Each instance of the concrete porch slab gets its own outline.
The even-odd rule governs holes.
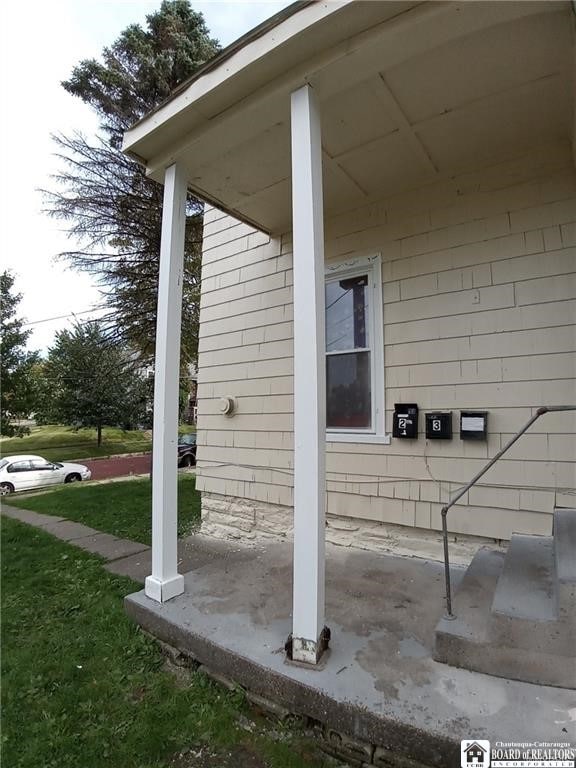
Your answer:
[[[285,664],[283,645],[291,629],[292,549],[288,543],[253,547],[216,541],[198,535],[185,541],[189,571],[185,576],[185,593],[162,605],[147,598],[143,591],[126,597],[126,611],[147,630],[165,642],[189,654],[214,671],[232,679],[258,695],[272,699],[293,712],[314,718],[330,728],[367,744],[390,750],[392,754],[433,766],[460,765],[460,739],[484,739],[507,742],[576,742],[576,692],[503,679],[450,667],[433,660],[434,627],[444,611],[442,564],[327,546],[326,622],[332,631],[330,655],[321,672]],[[464,571],[454,570],[455,587]]]

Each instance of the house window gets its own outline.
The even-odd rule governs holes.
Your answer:
[[[325,294],[326,348],[326,419],[328,439],[347,439],[384,437],[383,368],[382,341],[382,296],[380,260],[379,256],[365,257],[327,266]]]

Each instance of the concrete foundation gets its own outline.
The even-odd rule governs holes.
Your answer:
[[[454,668],[433,660],[434,628],[444,611],[442,566],[436,563],[327,546],[326,624],[331,628],[330,650],[325,654],[321,670],[307,669],[285,663],[284,644],[291,630],[292,553],[290,543],[255,545],[225,542],[198,535],[186,541],[186,560],[190,569],[185,576],[185,593],[164,604],[153,602],[142,591],[126,598],[126,611],[149,632],[228,679],[298,715],[309,717],[322,724],[327,738],[345,741],[366,765],[401,765],[411,761],[440,768],[460,764],[460,739],[478,739],[508,742],[576,742],[576,691],[519,682]],[[454,586],[458,586],[464,570],[453,568]]]
[[[293,540],[293,511],[289,507],[241,498],[203,492],[201,533],[216,538],[259,542]],[[443,557],[443,545],[441,532],[432,530],[380,522],[349,516],[335,515],[328,512],[326,518],[326,541],[339,546],[383,553],[441,561]],[[459,534],[451,537],[451,560],[456,565],[468,565],[480,546],[489,546],[496,550],[505,551],[507,542]]]

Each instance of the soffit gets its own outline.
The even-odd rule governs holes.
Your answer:
[[[165,167],[176,159],[186,167],[191,188],[203,198],[265,230],[279,233],[291,227],[290,143],[290,91],[308,81],[314,88],[321,107],[325,209],[328,216],[427,183],[445,175],[452,175],[521,154],[542,143],[571,137],[573,101],[573,17],[568,3],[544,2],[488,3],[373,3],[353,2],[290,39],[283,51],[272,50],[258,62],[270,64],[270,78],[263,85],[255,71],[233,76],[158,130],[134,143],[131,151],[150,150],[147,162],[149,173],[161,181]],[[203,111],[202,121],[191,120],[191,109]],[[235,77],[241,77],[255,89],[248,93]],[[218,113],[233,92],[237,102]],[[291,46],[301,38],[302,48],[297,57]],[[283,62],[293,66],[281,72]]]
[[[385,2],[373,2],[369,0],[331,0],[327,2],[302,3],[302,8],[264,34],[242,46],[229,57],[224,57],[221,65],[209,67],[205,74],[192,78],[188,86],[179,88],[173,97],[125,133],[124,150],[148,160],[170,150],[170,145],[186,136],[199,134],[212,127],[213,122],[233,111],[250,105],[253,101],[269,98],[295,70],[301,69],[298,78],[302,77],[302,64],[316,58],[319,52],[329,51],[341,44],[345,46],[350,38],[407,11],[423,1],[389,0]]]

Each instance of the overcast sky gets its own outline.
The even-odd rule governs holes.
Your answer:
[[[51,187],[50,177],[58,168],[50,135],[60,132],[68,135],[77,129],[90,136],[98,127],[93,112],[79,100],[66,93],[59,83],[69,77],[74,66],[82,59],[99,57],[103,47],[111,44],[130,23],[145,25],[145,16],[160,8],[161,0],[30,0],[4,3],[0,12],[0,74],[3,104],[0,132],[2,162],[0,192],[2,269],[11,269],[16,277],[16,290],[24,295],[18,313],[25,317],[33,330],[28,347],[45,351],[51,344],[56,330],[69,326],[74,312],[80,320],[92,316],[84,313],[99,303],[99,294],[89,277],[71,270],[53,258],[60,252],[75,247],[65,234],[62,222],[53,221],[41,212],[43,201],[38,189]],[[200,2],[190,1],[194,9],[202,12],[211,34],[225,46],[290,3],[273,0],[205,0]]]

